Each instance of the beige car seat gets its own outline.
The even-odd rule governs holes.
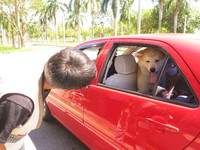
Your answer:
[[[134,56],[130,55],[119,55],[121,56],[117,56],[114,63],[115,69],[117,72],[116,74],[112,75],[106,79],[105,84],[111,86],[123,89],[131,90],[136,91],[137,89],[137,77],[136,79],[137,73],[136,75],[137,68],[137,64],[135,60]]]

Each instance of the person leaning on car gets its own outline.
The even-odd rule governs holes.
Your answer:
[[[9,141],[9,138],[14,136],[28,133],[32,130],[39,128],[42,122],[44,106],[44,100],[48,94],[45,95],[44,90],[47,89],[53,89],[57,88],[66,89],[80,89],[85,87],[89,85],[96,76],[96,66],[94,62],[88,58],[86,54],[79,50],[72,48],[67,48],[55,54],[49,58],[45,65],[41,76],[38,83],[38,93],[37,102],[34,103],[31,98],[27,95],[23,93],[7,93],[2,96],[0,100],[0,150],[6,150],[4,144]]]

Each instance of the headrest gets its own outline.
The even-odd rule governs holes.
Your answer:
[[[121,74],[128,74],[135,73],[137,69],[137,64],[135,60],[134,56],[130,55],[119,55],[121,56],[117,56],[115,60],[115,64],[114,65],[117,72]]]

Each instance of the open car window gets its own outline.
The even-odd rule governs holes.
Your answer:
[[[95,61],[101,49],[100,47],[91,47],[93,48],[89,48],[82,50],[91,60]]]
[[[78,49],[84,52],[91,60],[95,61],[102,48],[106,42],[104,40],[103,42],[99,42],[89,43],[82,45],[77,48]]]
[[[114,89],[135,94],[138,94],[146,96],[154,97],[159,100],[175,103],[183,105],[196,105],[197,101],[195,96],[189,84],[183,74],[181,70],[176,63],[172,60],[164,49],[150,45],[135,45],[127,44],[120,43],[120,45],[117,44],[113,46],[113,50],[111,54],[104,70],[103,76],[100,82],[106,86]]]

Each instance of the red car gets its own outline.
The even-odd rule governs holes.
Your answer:
[[[85,52],[89,57],[95,61],[98,70],[96,78],[87,89],[75,90],[65,91],[67,90],[52,90],[46,100],[46,112],[44,120],[48,120],[50,114],[60,122],[91,149],[96,150],[176,150],[184,149],[193,150],[200,149],[200,110],[199,106],[200,94],[200,36],[184,34],[151,34],[149,35],[136,35],[112,37],[104,38],[93,40],[80,44],[76,48]],[[127,68],[134,68],[135,66],[128,67],[128,65],[135,65],[125,60],[116,63],[118,56],[128,55],[134,58],[137,66],[138,61],[135,57],[136,53],[146,49],[157,49],[165,55],[162,65],[156,73],[157,77],[152,89],[147,93],[140,92],[135,83],[139,76],[135,71],[133,77],[126,77],[134,72],[129,72]],[[107,79],[115,76],[108,85]],[[129,87],[133,84],[136,88]],[[147,59],[145,63],[150,63]],[[157,63],[159,60],[155,60]]]

